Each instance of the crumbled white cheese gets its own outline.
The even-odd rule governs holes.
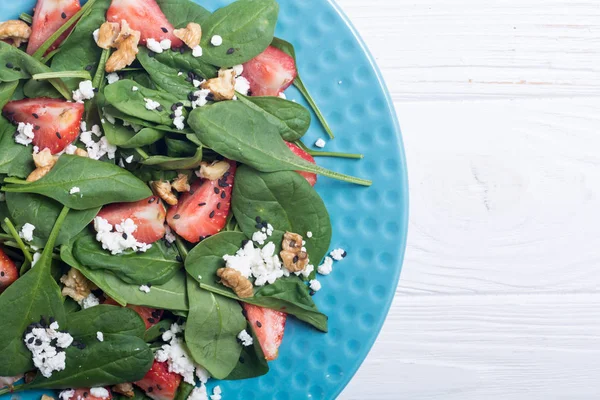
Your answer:
[[[163,52],[164,50],[161,45],[162,44],[153,38],[148,38],[146,42],[146,47],[153,52],[159,54]]]
[[[308,231],[306,234],[307,238],[312,238],[313,236],[313,235],[312,231]]]
[[[119,81],[120,78],[118,74],[114,72],[106,75],[106,77],[108,85],[112,84],[118,81]]]
[[[192,49],[192,53],[193,57],[197,58],[202,56],[203,54],[203,50],[201,46],[199,44]],[[179,74],[184,74],[182,73],[181,73]]]
[[[38,146],[33,146],[33,154],[38,154],[40,150]]]
[[[204,368],[196,363],[196,373],[195,371],[196,376],[202,384],[204,384],[208,382],[208,381],[211,377],[210,373]]]
[[[222,256],[225,262],[227,267],[232,268],[240,272],[246,278],[255,277],[254,286],[262,286],[273,283],[278,279],[284,276],[289,276],[288,270],[284,268],[276,252],[275,244],[272,242],[267,243],[262,249],[254,247],[253,241],[248,241],[244,246],[237,251],[235,255],[228,255]]]
[[[213,35],[211,39],[211,44],[216,47],[221,46],[223,43],[223,38],[219,35]]]
[[[69,194],[74,195],[72,194],[80,193],[80,188],[75,186],[70,189]]]
[[[314,291],[314,292],[318,292],[321,288],[321,284],[318,280],[314,279],[310,281],[309,284],[310,289]]]
[[[135,92],[139,90],[140,89],[136,86],[133,86],[132,89],[133,92]]]
[[[250,83],[245,77],[241,76],[240,76],[235,79],[235,90],[240,93],[244,95],[248,94],[250,90]]]
[[[260,245],[264,245],[268,237],[266,233],[261,231],[256,231],[258,232],[254,232],[252,236],[252,240]]]
[[[99,28],[95,30],[94,29],[93,35],[94,41],[95,41],[97,45],[98,43],[99,37],[99,33],[100,29]]]
[[[347,254],[345,250],[340,248],[337,248],[330,252],[330,256],[336,261],[340,261],[344,259],[345,258]]]
[[[329,275],[332,271],[333,263],[333,259],[330,257],[325,257],[325,258],[322,264],[318,266],[317,271],[319,274],[324,275]]]
[[[73,94],[73,100],[79,103],[83,103],[85,99],[88,100],[94,98],[95,94],[92,82],[91,80],[86,80],[81,82],[80,82],[77,90],[73,91],[72,96]]]
[[[128,164],[132,163],[132,162],[134,158],[134,157],[135,156],[132,155],[128,156],[125,160],[126,163]]]
[[[104,341],[104,337],[103,332],[99,331],[96,334],[96,336],[98,341],[102,342]]]
[[[106,388],[102,387],[94,387],[90,389],[90,393],[92,396],[100,398],[105,399],[110,397],[110,394]]]
[[[234,70],[236,77],[241,76],[244,70],[243,64],[239,64],[232,67],[233,71]]]
[[[34,328],[24,336],[24,342],[26,346],[32,354],[32,358],[34,365],[40,372],[43,376],[47,378],[51,377],[53,372],[57,371],[61,371],[65,369],[66,356],[64,350],[72,344],[73,338],[70,334],[57,331],[59,327],[58,323],[54,322],[47,328]]]
[[[82,121],[81,128],[82,132],[80,134],[79,140],[86,146],[86,150],[89,158],[97,160],[107,155],[109,159],[114,159],[117,147],[109,143],[106,137],[102,135],[102,131],[98,125],[93,125],[90,131],[87,130],[87,125]],[[100,138],[98,142],[94,140],[92,135]]]
[[[183,72],[179,71],[178,74],[178,76],[182,76],[183,74]]]
[[[222,395],[221,397],[222,391],[220,387],[221,386],[215,386],[215,388],[213,390],[213,395],[210,396],[211,400],[222,400]]]
[[[14,137],[16,143],[26,146],[30,144],[34,137],[34,125],[27,123],[19,122],[17,126],[17,133]]]
[[[165,225],[166,229],[165,240],[169,243],[174,243],[176,240],[176,236],[168,225]]]
[[[205,81],[206,80],[202,80],[202,81],[194,79],[192,82],[193,86],[197,88],[201,86]]]
[[[175,109],[174,113],[173,113],[175,118],[173,119],[173,123],[175,127],[179,130],[181,130],[185,129],[185,123],[184,125],[185,117],[183,114],[183,106],[180,106]]]
[[[146,105],[145,103],[145,108],[148,110],[152,111],[155,110],[161,106],[162,105],[158,102],[151,99],[145,98],[144,98]]]
[[[151,289],[148,285],[141,285],[139,288],[139,290],[145,293],[150,293]]]
[[[119,254],[128,249],[131,249],[138,252],[144,252],[151,248],[151,244],[147,244],[137,241],[133,234],[138,228],[136,224],[129,218],[114,226],[114,231],[112,225],[105,219],[101,217],[96,217],[94,220],[94,227],[97,233],[96,237],[97,241],[101,242],[103,249],[110,251],[114,255]]]
[[[283,99],[287,99],[287,97],[284,92],[280,92],[278,96],[278,97]]]
[[[192,106],[195,110],[195,108],[204,106],[208,103],[207,98],[211,92],[209,91],[211,90],[204,89],[194,92],[195,101],[194,99],[192,102]]]
[[[59,398],[62,400],[69,400],[74,396],[75,392],[73,389],[69,389],[71,390],[64,390],[59,393]]]
[[[33,232],[36,228],[35,226],[29,223],[25,223],[22,227],[19,233],[19,237],[29,242],[33,240]]]
[[[244,329],[237,335],[238,340],[239,339],[243,346],[247,347],[252,345],[253,343],[253,339],[251,335]]]
[[[65,149],[64,151],[66,154],[73,155],[77,149],[77,147],[75,145],[71,144],[69,144]]]
[[[305,278],[308,278],[315,268],[313,264],[308,263],[302,271],[296,272],[294,273],[298,276],[301,275]]]
[[[92,293],[91,293],[85,298],[79,302],[80,306],[84,309],[86,309],[99,305],[100,303],[99,299]]]
[[[187,400],[208,400],[208,395],[206,390],[206,386],[202,383],[199,387],[195,387],[188,397]]]
[[[160,43],[162,50],[167,50],[171,49],[172,43],[170,39],[163,39]]]
[[[321,138],[320,138],[315,142],[315,146],[319,148],[324,148],[326,144],[326,142]]]
[[[32,257],[32,269],[35,266],[41,257],[41,253],[37,252],[35,252]]]

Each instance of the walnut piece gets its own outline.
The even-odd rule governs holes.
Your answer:
[[[290,251],[281,250],[280,256],[286,269],[290,272],[299,272],[304,270],[307,265],[309,261],[308,254],[305,252],[301,251],[297,254]]]
[[[188,47],[192,49],[199,45],[201,40],[202,34],[202,30],[200,25],[191,21],[185,28],[179,29],[175,29],[173,32],[175,36],[183,41]]]
[[[71,268],[66,275],[64,275],[60,278],[60,282],[64,284],[62,291],[62,295],[66,297],[70,297],[74,300],[78,302],[82,301],[89,296],[91,292],[95,287],[95,285],[82,275],[78,270]]]
[[[40,179],[46,175],[53,168],[48,166],[46,167],[40,167],[31,172],[26,179],[27,182],[34,182]]]
[[[183,192],[189,192],[191,189],[190,185],[188,182],[188,176],[185,174],[178,174],[177,178],[171,183],[172,188],[178,192],[182,193]]]
[[[33,153],[33,159],[34,163],[37,168],[49,167],[52,168],[58,160],[58,156],[53,156],[50,149],[46,148],[38,153]]]
[[[136,397],[133,389],[133,385],[130,383],[122,383],[116,385],[112,387],[112,391],[123,395],[130,398]]]
[[[151,187],[155,194],[168,204],[172,206],[178,204],[178,198],[173,194],[172,189],[171,183],[167,181],[154,181],[150,183]]]
[[[285,232],[282,242],[282,247],[283,251],[287,251],[292,253],[296,255],[300,253],[303,245],[303,237],[298,234],[290,232]]]
[[[218,73],[218,77],[210,79],[204,82],[201,86],[204,89],[210,90],[214,96],[214,101],[232,100],[235,95],[235,72],[233,69],[229,69],[225,70],[221,69]]]
[[[118,71],[130,65],[135,61],[138,50],[138,46],[141,34],[137,31],[131,29],[124,19],[121,23],[121,29],[117,38],[112,46],[118,49],[110,57],[107,62],[105,68],[106,72],[110,73]]]
[[[18,20],[11,20],[0,23],[0,40],[6,40],[11,41],[13,46],[18,47],[24,42],[28,41],[31,35],[31,28],[25,22]]]
[[[119,24],[114,22],[104,22],[99,29],[97,45],[101,48],[106,49],[112,48],[116,40],[119,35],[121,29]]]
[[[200,178],[211,180],[217,180],[222,178],[225,173],[229,170],[230,166],[229,162],[223,161],[216,161],[210,164],[204,161],[200,165],[200,169],[198,174]]]
[[[88,152],[86,150],[79,148],[77,148],[74,153],[74,155],[82,157],[88,157]]]
[[[253,297],[254,293],[252,283],[246,278],[242,276],[240,272],[232,268],[221,268],[217,270],[217,276],[221,279],[220,283],[227,287],[233,289],[237,296],[241,298],[246,298]]]
[[[54,398],[45,394],[44,393],[41,397],[41,400],[55,400]]]

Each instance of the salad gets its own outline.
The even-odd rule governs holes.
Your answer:
[[[314,114],[332,140],[334,135],[298,74],[293,45],[274,36],[279,10],[276,0],[238,0],[212,13],[188,0],[89,0],[82,6],[78,0],[38,0],[33,12],[0,24],[0,278],[0,395],[30,389],[57,389],[61,400],[129,398],[163,400],[219,400],[222,395],[218,386],[208,393],[207,380],[240,380],[264,375],[278,354],[287,318],[294,318],[327,333],[327,316],[320,312],[312,299],[322,286],[318,276],[331,274],[333,265],[347,257],[344,249],[330,249],[332,229],[326,206],[314,188],[319,175],[368,187],[369,180],[344,175],[316,165],[315,156],[361,158],[361,155],[312,150],[301,141]],[[286,98],[285,90],[294,84],[312,110]],[[313,146],[323,148],[326,140],[320,138]]]

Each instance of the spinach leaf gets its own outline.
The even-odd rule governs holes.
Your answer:
[[[202,25],[207,18],[212,14],[203,7],[191,1],[183,0],[157,0],[157,2],[163,12],[171,24],[176,28],[181,28],[186,27],[189,22],[195,22]]]
[[[69,314],[72,313],[77,312],[81,310],[81,307],[76,301],[69,297],[65,297],[64,305],[65,313]]]
[[[201,365],[215,378],[222,379],[228,376],[237,364],[242,348],[236,337],[246,326],[246,321],[242,313],[242,309],[237,301],[221,296],[200,288],[196,280],[188,279],[187,285],[190,308],[186,324],[185,335],[185,340],[191,355],[196,362]]]
[[[253,339],[253,344],[250,346],[244,346],[238,362],[236,366],[232,371],[224,380],[237,380],[248,379],[261,376],[267,374],[269,370],[268,364],[258,338],[252,325],[248,323],[246,328],[246,332],[250,333]]]
[[[186,97],[181,98],[164,91],[154,90],[144,87],[131,80],[121,80],[104,88],[104,94],[106,102],[118,110],[128,115],[158,124],[169,126],[172,124],[171,112],[171,106],[181,100],[187,100]],[[161,104],[161,109],[151,110],[147,110],[145,99],[151,99]],[[138,87],[137,91],[132,90],[133,87]]]
[[[32,146],[25,146],[16,143],[13,136],[17,129],[8,121],[4,118],[0,116],[0,174],[5,174],[20,178],[25,178],[33,171],[34,167],[32,155]]]
[[[53,71],[84,70],[92,71],[96,70],[102,52],[101,48],[97,46],[93,38],[93,32],[101,26],[106,20],[106,13],[111,3],[111,0],[97,0],[90,9],[89,14],[82,17],[73,30],[70,35],[60,46],[61,51],[53,57],[51,65]],[[70,89],[74,90],[77,88],[79,80],[75,79],[69,79],[64,81]]]
[[[331,171],[309,162],[295,155],[286,145],[279,133],[278,128],[270,123],[261,112],[257,111],[238,101],[228,101],[197,108],[190,113],[188,123],[196,133],[201,142],[208,147],[227,158],[238,161],[264,172],[298,170],[316,173],[332,178],[353,183],[369,186],[372,182]]]
[[[191,250],[185,262],[187,273],[200,282],[200,287],[213,293],[240,301],[284,312],[290,314],[322,331],[327,331],[327,316],[319,312],[310,295],[306,285],[297,275],[279,279],[273,284],[256,287],[254,297],[241,299],[230,289],[219,283],[219,279],[216,274],[217,269],[224,267],[223,255],[234,254],[240,248],[242,241],[246,239],[246,234],[235,232],[222,232],[201,242]]]
[[[249,61],[264,51],[272,41],[279,11],[279,4],[274,0],[239,0],[214,12],[202,25],[203,31],[201,45],[204,51],[202,58],[214,65],[221,67],[229,67]],[[220,35],[223,39],[223,45],[216,47],[209,42],[214,35]],[[234,50],[232,54],[230,48]]]
[[[283,139],[289,142],[293,142],[302,138],[309,128],[311,121],[310,112],[300,104],[277,97],[252,97],[244,96],[238,93],[237,96],[239,101],[258,111],[262,112],[265,117],[269,122],[277,127]]]
[[[140,165],[138,169],[134,170],[133,172],[137,177],[143,181],[147,182],[152,181],[171,181],[175,179],[178,175],[177,171],[172,171],[162,170],[156,167]]]
[[[238,168],[232,198],[232,206],[234,215],[243,232],[250,238],[256,230],[256,218],[260,217],[263,221],[268,221],[275,229],[270,239],[280,248],[283,235],[286,231],[298,233],[304,237],[309,230],[314,234],[312,238],[306,238],[306,249],[312,263],[317,266],[328,251],[332,234],[332,230],[329,215],[322,199],[305,178],[293,171],[287,171],[272,173],[262,173],[243,165]]]
[[[333,139],[334,135],[330,127],[320,109],[310,94],[299,74],[297,70],[297,75],[294,81],[294,85],[300,92],[309,104],[330,138]],[[278,38],[274,38],[271,45],[279,49],[290,56],[296,61],[296,55],[295,50],[292,44],[284,40]]]
[[[112,306],[101,305],[68,315],[68,323],[69,331],[76,341],[85,345],[85,349],[79,349],[75,345],[66,349],[66,370],[54,372],[50,378],[45,378],[39,375],[31,383],[26,385],[26,389],[49,388],[65,388],[86,386],[95,387],[135,381],[141,379],[150,368],[154,360],[153,352],[142,339],[145,330],[145,326],[141,318],[133,310]],[[97,341],[96,335],[98,331],[103,332],[104,336],[104,342]]]
[[[83,210],[117,202],[130,202],[137,201],[152,195],[152,193],[145,183],[141,181],[129,172],[115,165],[83,157],[63,154],[49,173],[38,181],[24,184],[11,185],[2,187],[5,192],[28,193],[35,193],[49,197],[75,210]],[[80,193],[76,194],[68,193],[75,186],[80,188]]]
[[[78,270],[88,279],[93,282],[110,297],[123,306],[130,304],[170,310],[182,310],[184,311],[188,309],[186,287],[186,279],[185,272],[179,271],[165,284],[152,286],[151,294],[147,294],[139,290],[139,285],[129,284],[124,282],[109,271],[101,270],[94,270],[83,265],[73,256],[72,251],[73,242],[78,238],[60,247],[60,256],[63,262]],[[79,237],[84,236],[81,233]]]
[[[24,95],[29,98],[48,97],[58,99],[63,97],[48,80],[42,80],[30,79],[24,84],[23,89]],[[79,79],[71,79],[76,83],[80,81]]]
[[[12,99],[15,92],[19,84],[19,81],[14,81],[12,82],[6,82],[0,83],[0,110]]]
[[[179,70],[177,69],[162,63],[154,55],[150,57],[148,48],[140,48],[137,58],[143,68],[147,71],[155,85],[165,91],[173,94],[183,99],[187,98],[188,94],[197,90],[192,83],[186,81],[187,75],[188,74],[178,75]]]
[[[110,143],[121,148],[129,149],[142,147],[153,144],[161,139],[165,136],[166,132],[151,128],[143,128],[137,133],[130,127],[117,124],[112,124],[105,120],[105,123],[102,124],[104,132],[109,142]]]
[[[62,210],[62,205],[54,200],[35,194],[21,193],[6,193],[6,202],[10,215],[11,219],[19,230],[26,223],[30,223],[37,227],[34,232],[34,240],[32,244],[39,247],[44,247],[52,228],[47,221],[55,221]],[[57,246],[66,242],[81,232],[94,218],[98,214],[100,207],[91,209],[78,211],[74,210],[69,213],[65,221],[56,241]]]
[[[187,400],[189,396],[193,390],[195,386],[190,384],[186,382],[181,382],[174,400]]]
[[[199,146],[187,140],[179,140],[168,137],[166,137],[165,142],[167,149],[167,154],[171,157],[187,157],[191,156],[195,154]],[[197,139],[194,135],[193,139]]]
[[[154,341],[158,339],[163,335],[161,334],[170,328],[170,327],[175,321],[168,319],[163,319],[146,330],[143,337],[145,342],[149,343]]]
[[[125,282],[137,285],[143,285],[147,284],[158,285],[168,282],[183,265],[177,260],[178,253],[175,248],[169,248],[161,241],[155,242],[150,249],[143,253],[138,253],[132,250],[126,251],[121,254],[112,255],[103,248],[90,231],[76,240],[73,247],[73,254],[80,263],[93,270],[109,270]]]
[[[206,79],[216,77],[219,69],[203,60],[204,57],[194,57],[191,51],[187,51],[182,54],[179,52],[167,51],[156,55],[155,54],[155,59],[161,63],[176,70],[178,72],[182,72],[187,73],[180,78],[184,80],[188,71],[192,71],[197,75]]]
[[[192,169],[198,167],[202,161],[203,151],[202,147],[198,147],[194,156],[190,157],[179,157],[177,158],[165,156],[152,156],[140,162],[144,165],[154,166],[162,169],[169,170],[177,170]]]

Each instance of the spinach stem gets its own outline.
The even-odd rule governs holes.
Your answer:
[[[55,244],[59,234],[64,221],[66,218],[70,210],[71,209],[64,206],[56,221],[49,236],[41,256],[38,262],[39,265],[45,266],[46,264],[50,265],[48,261],[53,258],[54,244]]]
[[[56,78],[80,78],[86,80],[91,80],[91,74],[87,71],[62,71],[58,72],[51,72],[35,74],[31,77],[35,80],[44,80]]]
[[[145,151],[140,148],[135,148],[135,151],[145,160],[149,158],[150,157]]]
[[[27,248],[27,247],[19,235],[16,229],[8,217],[7,216],[4,220],[4,221],[8,228],[9,232],[15,240],[19,247],[23,253],[27,261],[32,262],[33,260],[31,254]]]
[[[181,257],[185,263],[185,261],[188,255],[188,251],[185,245],[179,236],[176,237],[176,242],[175,242]]]
[[[104,80],[106,63],[110,56],[110,49],[103,49],[97,69],[93,78],[93,87],[99,89]]]
[[[12,177],[8,177],[4,179],[4,183],[8,183],[20,185],[25,185],[30,183],[27,181]],[[0,189],[3,190],[4,190],[4,188]]]
[[[33,17],[30,15],[26,13],[21,13],[19,17],[19,19],[20,19],[29,24],[31,24],[33,21]]]
[[[312,109],[325,130],[330,138],[333,139],[335,137],[326,120],[324,116],[308,91],[308,90],[299,76],[298,75],[294,81],[294,85],[298,89],[305,99],[309,104]]]
[[[363,159],[365,155],[359,154],[348,153],[334,152],[326,152],[310,150],[308,152],[311,156],[318,157],[333,157],[337,158],[356,159]]]
[[[41,61],[44,63],[46,63],[51,59],[62,50],[59,48],[57,48],[49,53],[45,56],[43,57]]]

